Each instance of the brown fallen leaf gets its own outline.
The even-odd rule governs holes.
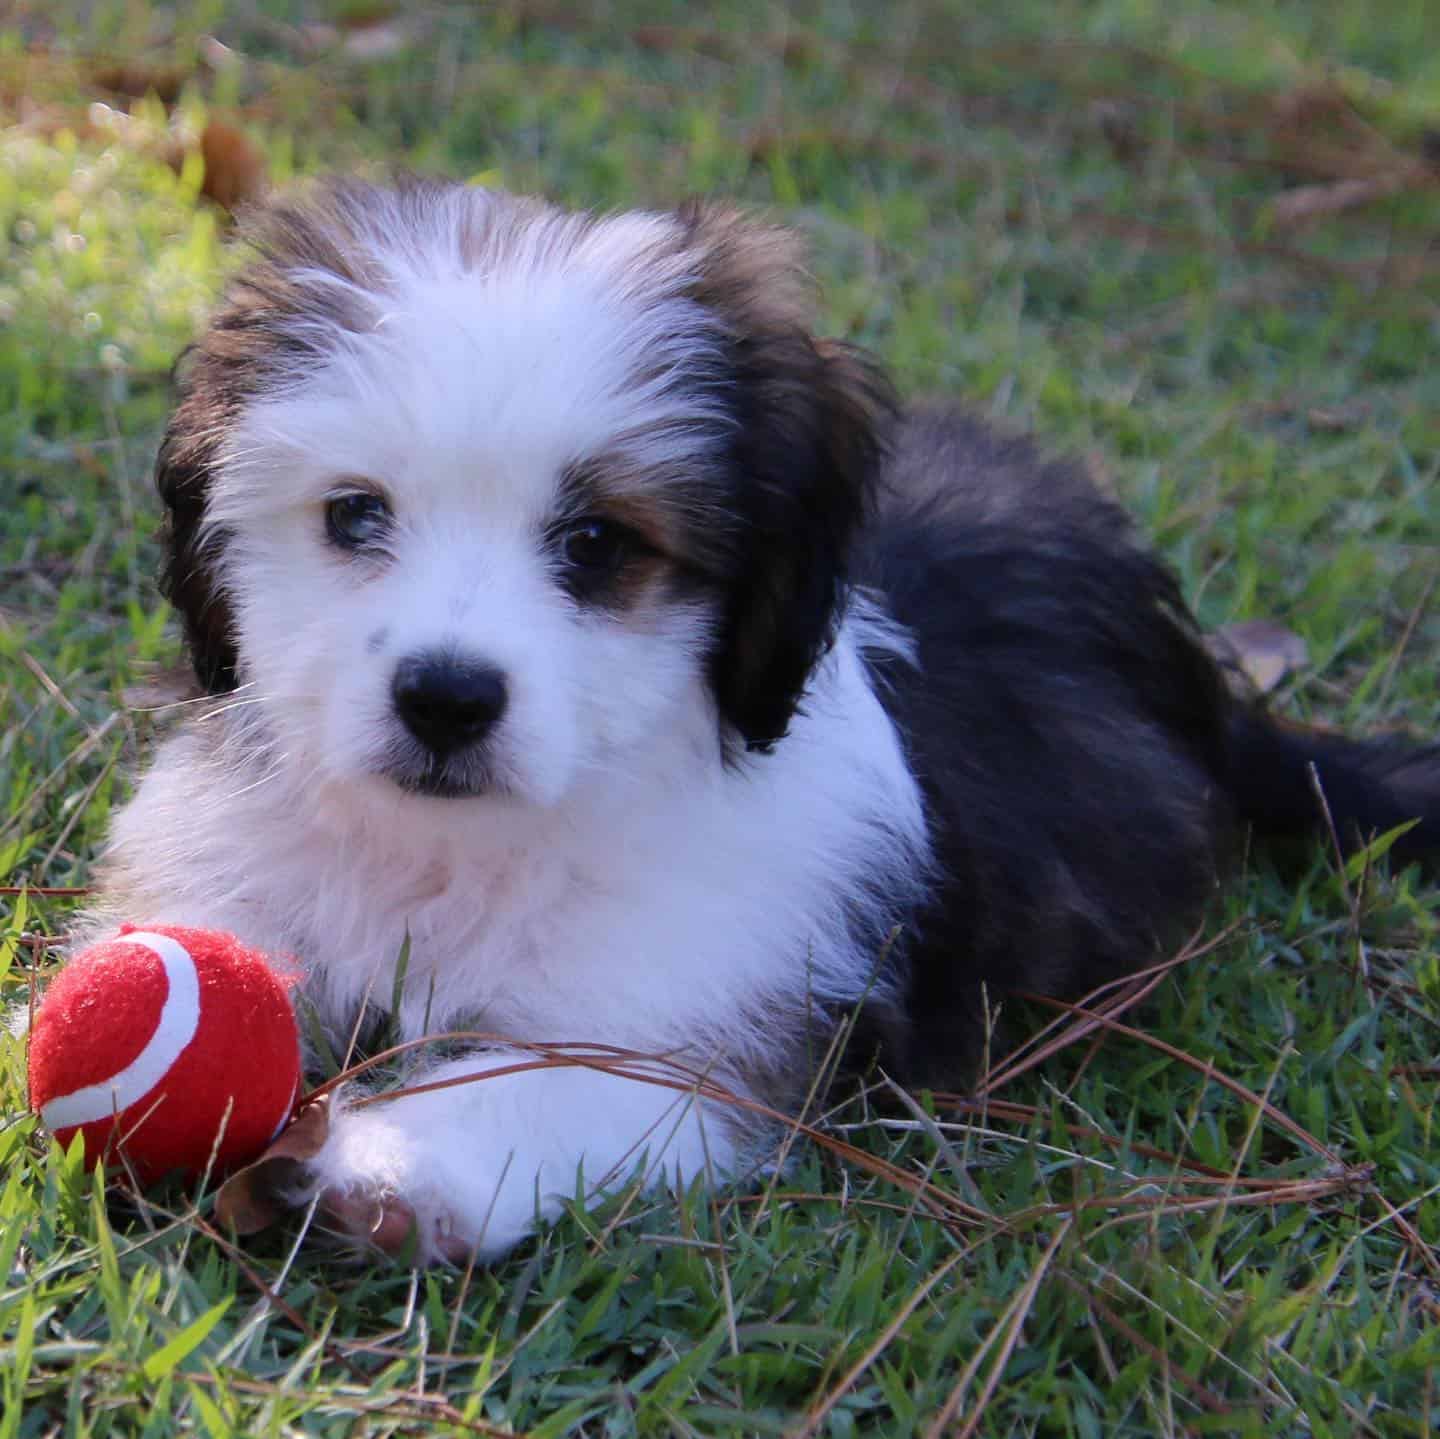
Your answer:
[[[1369,418],[1369,407],[1359,401],[1335,406],[1314,406],[1306,410],[1305,415],[1307,424],[1311,430],[1324,433],[1343,433],[1364,424]]]
[[[1292,672],[1308,663],[1308,648],[1303,638],[1282,626],[1266,620],[1249,620],[1223,626],[1206,637],[1207,646],[1230,680],[1233,689],[1249,695],[1270,693]]]
[[[241,1236],[257,1233],[275,1223],[294,1207],[290,1197],[302,1182],[306,1164],[322,1148],[329,1131],[329,1096],[324,1096],[318,1100],[303,1104],[295,1119],[276,1138],[262,1156],[229,1177],[216,1192],[215,1217]]]
[[[237,126],[211,118],[198,139],[198,149],[204,165],[201,194],[231,214],[263,194],[268,182],[266,161],[258,146]],[[197,142],[174,137],[166,150],[166,162],[178,173],[183,167],[187,154],[197,148]]]
[[[1289,230],[1380,201],[1406,189],[1432,182],[1428,169],[1417,166],[1409,169],[1371,177],[1346,179],[1335,182],[1300,186],[1289,190],[1278,197],[1271,206],[1271,220],[1277,230]]]
[[[136,59],[95,63],[91,68],[91,77],[97,86],[114,94],[129,99],[139,99],[153,92],[167,107],[177,102],[186,83],[193,75],[192,68],[170,64],[153,64],[144,60]]]

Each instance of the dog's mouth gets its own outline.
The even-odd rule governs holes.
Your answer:
[[[449,799],[471,798],[504,793],[505,788],[488,765],[476,756],[440,756],[432,753],[412,761],[389,765],[384,772],[387,778],[406,793],[432,798]]]

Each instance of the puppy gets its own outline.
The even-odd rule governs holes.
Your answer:
[[[156,476],[168,515],[163,589],[179,610],[198,681],[217,701],[165,742],[116,825],[89,938],[122,919],[220,927],[303,965],[306,997],[337,1050],[376,1013],[404,1040],[465,1030],[494,1038],[434,1053],[408,1079],[426,1092],[339,1106],[306,1182],[334,1226],[393,1248],[413,1232],[424,1260],[503,1254],[581,1185],[594,1194],[638,1171],[674,1180],[735,1174],[762,1148],[763,1122],[714,1098],[711,1083],[775,1109],[797,1103],[842,1021],[857,1020],[849,1049],[911,1083],[965,1082],[979,1057],[986,998],[1016,987],[1071,994],[1152,960],[1211,894],[1235,828],[1301,835],[1318,825],[1313,773],[1343,834],[1364,836],[1419,818],[1397,852],[1418,855],[1440,841],[1438,751],[1289,732],[1229,697],[1170,576],[1080,473],[949,409],[901,413],[879,369],[854,348],[813,337],[811,299],[795,237],[716,207],[596,217],[480,189],[406,180],[387,190],[341,181],[274,205],[250,224],[253,252],[184,365]],[[581,1042],[657,1058],[620,1075],[592,1065],[527,1067],[535,1041]],[[683,1063],[694,1085],[655,1083]]]

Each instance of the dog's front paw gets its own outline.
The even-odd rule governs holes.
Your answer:
[[[434,1212],[429,1206],[419,1211],[406,1197],[365,1183],[351,1184],[345,1187],[326,1187],[318,1193],[318,1218],[323,1227],[346,1240],[357,1242],[397,1259],[411,1257],[417,1263],[440,1261],[460,1266],[470,1261],[474,1249],[460,1237],[453,1216],[447,1211]]]
[[[317,1222],[342,1238],[419,1264],[446,1263],[459,1265],[502,1255],[533,1229],[534,1207],[532,1186],[506,1182],[506,1166],[487,1163],[491,1147],[458,1114],[435,1103],[432,1096],[417,1096],[349,1107],[342,1100],[330,1107],[326,1132],[299,1172],[293,1198],[317,1204]]]
[[[484,1230],[460,1218],[444,1196],[467,1197],[448,1185],[438,1156],[395,1124],[393,1114],[333,1110],[329,1096],[308,1103],[261,1157],[225,1181],[216,1197],[216,1218],[242,1235],[257,1233],[295,1210],[315,1205],[318,1226],[350,1243],[418,1263],[442,1262],[462,1265],[483,1252]]]

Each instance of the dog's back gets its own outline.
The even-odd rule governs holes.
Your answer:
[[[884,594],[888,612],[914,639],[916,664],[875,661],[879,687],[926,795],[942,880],[915,929],[909,973],[910,1030],[901,1069],[917,1079],[961,1082],[977,1057],[986,1003],[1014,988],[1074,995],[1149,962],[1198,915],[1244,826],[1272,839],[1335,830],[1351,844],[1418,820],[1395,848],[1400,860],[1440,849],[1440,750],[1394,741],[1366,743],[1284,726],[1229,691],[1165,567],[1139,543],[1128,516],[1072,464],[1046,460],[1030,441],[1004,435],[958,410],[920,408],[898,423],[875,522],[862,547],[860,579]]]

